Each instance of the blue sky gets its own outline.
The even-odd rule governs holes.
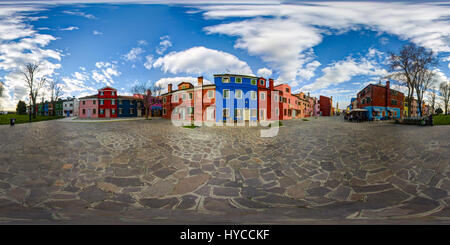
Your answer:
[[[128,94],[132,86],[138,82],[146,81],[166,85],[189,80],[196,84],[196,76],[204,76],[206,80],[212,81],[212,74],[229,72],[255,75],[273,78],[279,83],[288,83],[297,91],[309,92],[313,95],[333,96],[343,109],[360,89],[371,83],[382,81],[389,72],[387,60],[388,53],[398,51],[402,45],[412,42],[433,50],[441,63],[435,68],[439,81],[449,80],[450,72],[450,8],[448,3],[420,3],[332,2],[265,2],[241,1],[234,3],[195,1],[173,2],[169,4],[142,4],[137,1],[91,1],[81,4],[72,0],[50,1],[31,1],[0,2],[0,80],[7,90],[1,102],[3,109],[14,109],[19,99],[27,100],[25,84],[19,72],[22,63],[33,61],[41,61],[41,74],[64,84],[64,96],[81,96],[95,93],[97,89],[107,85],[117,88],[120,94]],[[40,97],[48,98],[47,90],[43,89]]]

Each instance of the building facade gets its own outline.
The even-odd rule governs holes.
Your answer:
[[[219,74],[214,76],[215,89],[216,113],[216,122],[252,121],[258,121],[258,98],[257,94],[258,90],[257,85],[258,77],[232,74]]]
[[[403,113],[404,105],[404,94],[398,91],[394,90],[390,88],[390,83],[391,82],[387,81],[385,86],[378,84],[370,84],[367,86],[357,94],[358,108],[368,109],[368,115],[369,120],[375,119],[379,120],[381,119],[392,118],[396,119],[401,117]]]
[[[300,99],[296,96],[292,94],[291,87],[287,84],[280,84],[282,85],[278,85],[273,89],[278,90],[280,96],[279,97],[280,105],[279,103],[280,113],[280,120],[287,120],[291,119],[300,118],[302,114],[300,104]]]
[[[209,121],[214,122],[216,119],[215,96],[215,85],[213,84],[203,85],[203,77],[198,77],[197,88],[190,83],[186,82],[179,83],[177,91],[172,89],[172,84],[168,84],[167,93],[161,95],[162,105],[162,117],[166,119],[188,120],[197,121]]]
[[[98,118],[98,96],[96,95],[90,95],[92,96],[88,96],[80,98],[79,99],[79,106],[78,117],[81,118]]]
[[[98,90],[98,117],[101,118],[116,118],[117,116],[117,90],[111,87],[107,86]]]
[[[332,114],[332,96],[331,98],[324,96],[320,95],[319,99],[320,111],[320,115],[323,116],[331,116]]]
[[[138,115],[138,101],[139,101],[143,100],[139,98],[134,96],[117,96],[117,116],[120,117],[137,117]]]
[[[75,98],[68,98],[67,100],[63,101],[63,115],[66,117],[73,117],[75,113]]]

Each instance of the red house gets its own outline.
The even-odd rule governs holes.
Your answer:
[[[118,113],[117,106],[117,90],[111,87],[107,86],[98,90],[98,98],[99,104],[98,108],[99,110],[98,117],[101,118],[116,118]]]
[[[185,82],[178,84],[178,90],[172,90],[172,84],[168,84],[168,90],[166,94],[161,95],[162,101],[162,117],[168,119],[174,118],[175,119],[198,121],[215,121],[215,84],[203,85],[203,77],[198,77],[198,86],[194,87],[191,83]]]
[[[331,99],[328,97],[320,95],[319,102],[320,106],[320,110],[321,116],[329,116],[331,115],[332,105],[332,96]]]
[[[275,95],[274,91],[274,80],[269,78],[269,85],[267,88],[267,80],[261,77],[257,80],[258,96],[258,121],[271,120],[279,120],[280,118],[279,107],[280,109],[280,103],[278,97],[279,91],[277,91],[277,95]]]

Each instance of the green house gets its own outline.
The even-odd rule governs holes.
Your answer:
[[[39,103],[37,106],[38,108],[38,112],[37,110],[38,115],[44,115],[44,108],[43,103]]]
[[[55,102],[55,115],[58,116],[63,116],[63,101],[61,100],[59,100]]]

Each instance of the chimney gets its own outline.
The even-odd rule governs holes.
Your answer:
[[[201,77],[198,77],[198,86],[203,86],[203,76],[199,76]]]
[[[171,93],[172,91],[172,84],[168,84],[168,93]]]
[[[308,92],[308,97],[310,97],[310,92]]]
[[[270,78],[269,79],[269,89],[272,90],[274,89],[274,80]]]

